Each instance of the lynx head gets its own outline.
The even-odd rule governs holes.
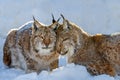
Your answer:
[[[38,53],[42,55],[46,55],[50,54],[50,52],[54,51],[56,40],[56,36],[55,29],[58,25],[57,21],[53,22],[52,24],[48,26],[44,25],[39,22],[33,17],[34,20],[32,30],[32,41],[31,39],[32,42],[33,50]]]
[[[74,54],[75,50],[76,44],[78,44],[79,40],[78,41],[78,36],[77,32],[74,28],[74,25],[69,22],[69,21],[65,19],[63,15],[61,15],[63,19],[63,24],[60,25],[57,30],[57,38],[56,45],[56,49],[59,54],[63,55],[67,54],[70,55]]]

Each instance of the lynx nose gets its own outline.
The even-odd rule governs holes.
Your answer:
[[[47,48],[48,48],[50,43],[50,39],[44,39],[43,41],[46,47]]]

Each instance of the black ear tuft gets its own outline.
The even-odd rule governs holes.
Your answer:
[[[60,16],[57,21],[58,23],[61,18]]]
[[[37,27],[35,23],[36,20],[34,16],[33,17],[33,21],[34,19],[33,26],[33,27],[36,32],[38,28]]]
[[[37,31],[38,28],[36,24],[36,20],[34,16],[33,17],[33,21],[34,19],[33,25],[34,31]]]
[[[60,14],[63,19],[64,20],[65,20],[65,16],[64,18],[63,14]]]
[[[37,27],[35,23],[33,23],[33,27],[36,32],[38,28]]]
[[[34,16],[33,17],[34,22],[36,20]]]
[[[56,21],[53,14],[52,15],[52,23],[55,23]]]

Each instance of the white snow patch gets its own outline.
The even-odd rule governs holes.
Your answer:
[[[119,79],[115,79],[115,78],[108,75],[103,74],[103,75],[96,76],[92,76],[89,74],[84,66],[82,66],[71,64],[66,64],[68,65],[64,67],[60,67],[59,69],[56,69],[51,72],[43,71],[39,74],[37,76],[37,73],[33,72],[35,73],[32,73],[21,75],[14,79],[15,80],[117,80]]]
[[[36,80],[37,78],[37,73],[33,72],[35,73],[32,73],[21,75],[14,79],[15,80]]]
[[[28,29],[32,27],[33,21],[30,21],[26,23],[18,28],[18,33],[22,32],[24,30]]]

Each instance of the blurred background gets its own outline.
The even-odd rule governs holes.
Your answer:
[[[81,27],[87,32],[91,34],[101,33],[105,34],[109,34],[117,32],[120,32],[120,0],[0,0],[0,35],[3,36],[7,35],[8,31],[13,28],[17,28],[29,21],[31,21],[33,15],[41,22],[48,25],[51,24],[52,16],[51,18],[51,14],[52,12],[57,20],[59,18],[61,13],[69,20],[73,22]]]

